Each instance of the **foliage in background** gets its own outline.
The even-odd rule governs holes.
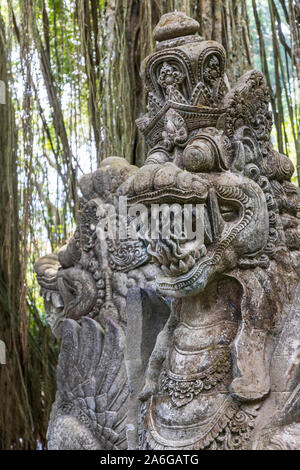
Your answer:
[[[77,181],[82,174],[95,170],[100,161],[110,155],[120,155],[138,166],[143,163],[147,150],[134,122],[145,109],[145,97],[139,73],[141,61],[154,50],[152,31],[161,14],[178,9],[199,20],[201,37],[222,42],[228,53],[228,77],[232,84],[248,69],[254,66],[264,72],[271,90],[275,127],[274,144],[280,151],[289,153],[300,173],[299,134],[299,101],[300,59],[300,12],[298,0],[0,0],[0,77],[7,85],[7,105],[1,105],[0,154],[0,337],[7,344],[9,364],[0,367],[0,392],[2,401],[0,413],[0,448],[8,448],[13,445],[28,448],[34,448],[36,439],[45,443],[46,425],[55,391],[55,370],[58,346],[45,322],[43,307],[33,272],[33,264],[40,257],[64,244],[73,229],[79,205]]]
[[[271,103],[274,119],[276,139],[275,144],[279,151],[290,156],[297,167],[297,177],[300,182],[300,92],[299,88],[300,80],[300,4],[298,0],[272,0],[262,1],[251,0],[252,9],[249,7],[252,22],[256,26],[252,30],[254,65],[264,73],[271,92]]]
[[[7,55],[8,42],[5,38],[5,25],[0,19],[0,75],[6,86],[7,103],[0,105],[0,169],[0,319],[0,339],[6,344],[6,365],[0,365],[0,394],[1,398],[0,415],[0,448],[20,448],[22,443],[24,448],[36,448],[35,440],[40,437],[45,444],[45,431],[49,414],[55,391],[55,368],[57,353],[57,347],[50,331],[37,308],[36,299],[28,282],[27,272],[32,269],[29,261],[33,255],[31,245],[27,243],[29,234],[33,229],[30,219],[30,211],[34,187],[30,176],[33,172],[32,164],[31,125],[31,117],[29,96],[24,94],[22,120],[17,123],[11,97],[7,86],[12,65]],[[22,136],[26,136],[22,154],[21,150]],[[24,69],[24,79],[27,73]]]

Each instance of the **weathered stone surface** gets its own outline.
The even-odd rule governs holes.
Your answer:
[[[152,352],[154,348],[157,337],[162,330],[170,314],[170,308],[163,298],[159,296],[151,289],[147,289],[133,288],[128,291],[126,310],[127,325],[126,330],[126,364],[130,393],[130,401],[127,418],[127,425],[128,449],[136,449],[138,446],[138,427],[139,401],[138,396],[144,384],[144,375]]]
[[[298,284],[294,299],[287,319],[284,324],[273,353],[271,366],[272,374],[271,378],[272,382],[272,389],[275,391],[293,391],[300,383],[300,302],[300,284]]]
[[[162,41],[175,38],[181,36],[191,35],[197,33],[200,27],[199,23],[195,20],[186,16],[183,12],[169,13],[162,16],[159,22],[154,29],[153,34],[154,38],[158,41]]]
[[[180,12],[162,17],[154,35],[159,42],[156,52],[144,60],[141,68],[148,99],[148,112],[136,121],[150,147],[145,165],[139,170],[116,156],[105,160],[97,171],[81,179],[83,198],[78,226],[68,245],[55,256],[41,259],[36,268],[54,333],[63,338],[58,371],[58,396],[53,408],[48,436],[51,448],[131,448],[173,450],[226,449],[300,449],[299,430],[299,359],[300,191],[290,182],[294,167],[287,157],[275,151],[271,143],[272,115],[269,109],[270,96],[263,74],[255,70],[249,71],[228,91],[225,73],[225,50],[215,41],[203,41],[196,33],[198,25]],[[197,223],[196,203],[203,206],[204,239],[180,240],[173,234],[165,236],[161,225],[157,239],[141,231],[138,240],[112,238],[108,225],[100,229],[101,222],[109,213],[108,202],[117,210],[121,196],[126,196],[130,206],[141,204],[149,209],[154,204],[190,204],[192,221]],[[72,371],[80,368],[85,367],[81,378]],[[169,296],[174,298],[169,311]],[[126,330],[126,346],[122,335]]]
[[[57,390],[56,401],[53,407],[48,432],[48,448],[66,450],[78,449],[95,450],[112,449],[117,450],[126,448],[126,426],[125,419],[128,403],[129,392],[124,360],[124,338],[122,328],[111,320],[107,320],[105,331],[92,319],[84,317],[81,320],[81,327],[73,320],[64,320],[62,327],[61,350],[57,370]]]

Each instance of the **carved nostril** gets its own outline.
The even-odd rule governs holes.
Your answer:
[[[195,140],[192,144],[188,145],[184,151],[183,156],[183,162],[185,169],[189,171],[196,172],[210,171],[213,169],[215,162],[214,150],[208,142],[204,142],[200,140]]]

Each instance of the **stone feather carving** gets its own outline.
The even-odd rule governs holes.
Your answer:
[[[124,335],[122,329],[111,319],[107,320],[105,330],[93,319],[82,317],[81,326],[73,320],[69,319],[64,320],[62,327],[61,348],[57,370],[57,394],[55,406],[52,412],[48,434],[49,440],[48,449],[108,449],[119,450],[127,448],[126,429],[126,420],[129,393],[124,358]]]

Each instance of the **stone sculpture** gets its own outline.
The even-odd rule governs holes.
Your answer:
[[[62,339],[57,377],[58,383],[57,399],[53,407],[48,434],[49,448],[198,450],[203,449],[296,449],[300,447],[299,381],[300,283],[300,190],[290,182],[294,169],[290,160],[273,149],[271,142],[272,115],[269,109],[269,92],[262,74],[256,70],[248,71],[231,89],[225,74],[225,50],[215,41],[204,41],[197,35],[199,24],[182,13],[171,13],[163,16],[154,31],[158,49],[142,63],[142,75],[148,95],[148,113],[136,121],[150,148],[145,165],[139,169],[114,156],[104,160],[98,170],[82,179],[83,202],[77,229],[69,244],[57,254],[43,258],[35,265],[53,332]],[[134,240],[99,238],[98,221],[107,213],[106,204],[117,207],[120,197],[127,197],[129,205],[141,204],[150,208],[152,204],[201,204],[204,208],[204,241],[178,241],[174,237],[153,239],[144,233]]]

